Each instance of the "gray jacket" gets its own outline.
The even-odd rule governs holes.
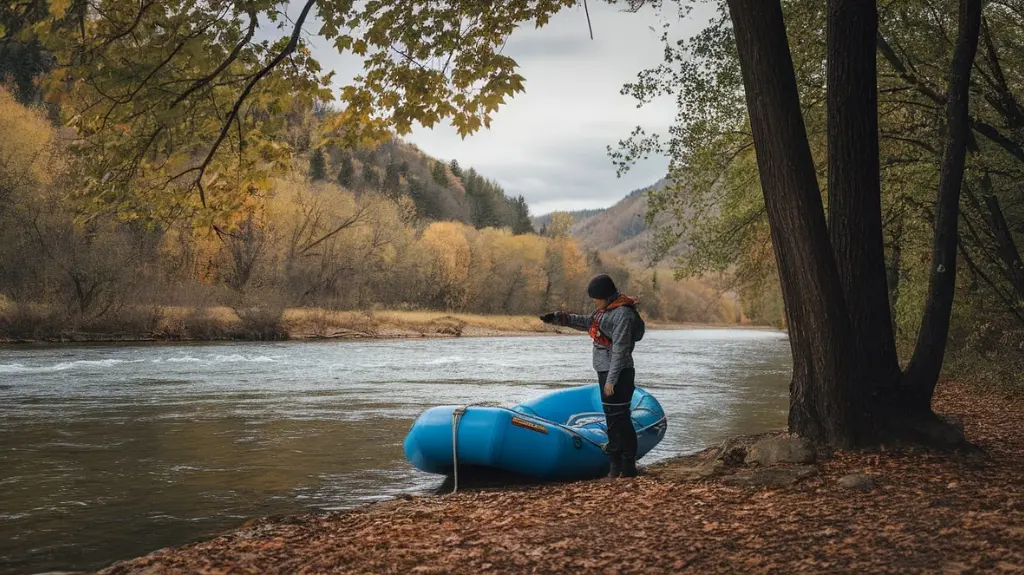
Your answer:
[[[612,345],[607,347],[594,342],[593,351],[593,368],[599,372],[608,371],[606,383],[615,386],[622,370],[633,367],[632,352],[636,342],[641,340],[645,332],[645,323],[636,310],[629,306],[620,306],[608,311],[602,316],[599,326],[600,332],[612,341]],[[595,312],[588,315],[566,313],[564,317],[567,326],[582,331],[588,331],[593,321]]]

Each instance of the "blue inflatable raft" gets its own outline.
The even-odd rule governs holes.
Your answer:
[[[608,440],[599,387],[592,384],[555,391],[511,408],[483,405],[434,407],[422,413],[414,423],[404,442],[405,456],[417,468],[426,472],[449,475],[457,467],[490,468],[546,480],[571,480],[595,477],[608,473],[608,462],[603,450]],[[637,388],[632,399],[632,420],[638,435],[638,459],[653,449],[663,437],[667,428],[666,417],[659,402],[646,391]]]

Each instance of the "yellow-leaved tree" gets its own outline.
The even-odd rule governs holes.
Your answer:
[[[469,243],[466,236],[468,231],[472,229],[463,224],[452,222],[435,222],[425,230],[420,240],[430,260],[429,290],[434,293],[437,300],[449,309],[460,310],[465,306],[469,276],[471,255]]]
[[[55,158],[54,149],[55,131],[41,110],[31,108],[21,105],[7,89],[0,85],[0,214],[15,195],[28,193],[42,185],[48,184],[57,169],[54,165]]]

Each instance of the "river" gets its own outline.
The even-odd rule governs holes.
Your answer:
[[[91,569],[166,546],[183,544],[233,527],[254,516],[342,509],[407,492],[425,492],[437,487],[442,479],[415,471],[404,459],[401,443],[413,419],[428,406],[492,401],[513,404],[555,388],[593,382],[587,337],[526,337],[405,340],[365,342],[314,342],[0,347],[0,574]],[[637,383],[655,393],[669,417],[668,434],[642,464],[702,448],[729,436],[785,426],[790,365],[789,349],[783,333],[751,330],[652,330],[636,348]]]

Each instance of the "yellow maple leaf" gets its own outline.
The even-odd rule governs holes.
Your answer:
[[[50,0],[48,8],[52,17],[56,19],[60,19],[64,17],[70,5],[70,0]]]

